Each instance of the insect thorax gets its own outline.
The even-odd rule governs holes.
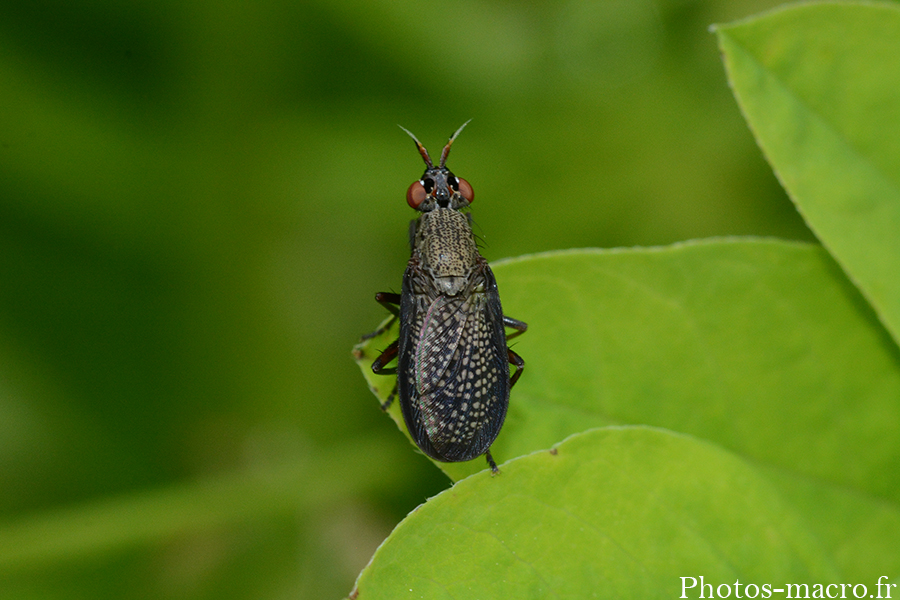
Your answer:
[[[479,256],[472,231],[467,216],[454,209],[437,208],[421,215],[416,225],[416,232],[413,251],[418,254],[421,268],[433,278],[439,293],[453,296],[462,292],[470,281],[470,276],[476,268]]]

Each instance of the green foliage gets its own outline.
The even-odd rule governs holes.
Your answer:
[[[782,0],[618,0],[611,2],[468,0],[423,4],[408,0],[273,0],[203,3],[38,0],[5,4],[0,23],[0,589],[2,600],[341,598],[391,529],[418,504],[459,481],[401,525],[430,553],[438,551],[414,521],[471,486],[483,488],[459,507],[460,523],[497,513],[477,499],[487,495],[512,512],[541,514],[507,494],[509,480],[533,472],[553,482],[554,465],[609,463],[530,494],[533,499],[570,485],[577,492],[556,504],[606,528],[621,547],[651,565],[693,526],[697,543],[679,546],[699,570],[708,545],[709,575],[725,573],[711,556],[718,547],[740,568],[809,577],[897,574],[896,497],[896,290],[891,196],[896,172],[896,39],[892,5],[813,5],[718,30],[735,89],[760,143],[826,250],[803,243],[721,239],[739,234],[811,242],[815,237],[772,174],[728,90],[709,22],[731,22]],[[475,226],[488,259],[548,252],[496,265],[506,311],[532,326],[515,344],[528,363],[495,451],[504,473],[490,479],[481,460],[437,469],[389,426],[346,351],[383,313],[372,292],[397,290],[407,250],[405,189],[423,167],[399,122],[433,148],[470,117],[474,121],[455,144],[450,166],[476,187]],[[618,556],[607,539],[585,550],[589,534],[552,524],[571,537],[547,543],[555,553],[534,558],[548,582],[556,564],[572,590],[586,581],[571,569]],[[712,470],[708,504],[659,505],[662,497],[681,498]],[[391,537],[360,585],[374,596],[381,561],[407,545]],[[554,249],[653,246],[712,236],[713,241],[649,250],[553,253]],[[677,586],[677,555],[648,584]],[[717,518],[751,528],[745,540],[722,537]],[[631,491],[649,477],[659,480],[655,497]],[[577,504],[581,492],[599,499],[592,513]],[[633,527],[643,515],[672,526]],[[391,378],[371,379],[382,397]],[[829,206],[858,207],[830,218]],[[595,429],[632,424],[659,429]]]
[[[826,247],[761,239],[722,239],[654,249],[552,252],[504,262],[495,266],[506,313],[529,322],[529,333],[515,341],[526,372],[513,392],[506,426],[492,449],[502,474],[492,478],[481,459],[465,464],[437,464],[458,483],[409,515],[376,554],[357,582],[360,598],[391,598],[407,592],[429,598],[478,597],[676,597],[683,576],[702,576],[717,583],[864,582],[871,590],[880,575],[896,576],[900,563],[900,360],[896,339],[900,317],[900,180],[900,9],[886,5],[804,5],[717,29],[732,85],[764,151],[790,194]],[[393,330],[356,348],[361,367],[379,401],[385,399],[393,379],[371,375],[370,362],[397,332]]]
[[[495,268],[510,314],[528,313],[530,329],[516,347],[529,363],[513,394],[507,423],[492,450],[497,460],[526,455],[508,464],[520,469],[560,440],[593,427],[611,426],[581,442],[619,469],[617,476],[652,481],[661,471],[678,475],[658,482],[657,496],[666,498],[687,486],[700,496],[705,486],[743,478],[748,471],[771,485],[800,520],[791,525],[819,544],[817,559],[801,563],[814,572],[828,572],[834,564],[844,576],[875,577],[900,562],[900,551],[893,542],[900,526],[900,354],[862,298],[821,247],[768,240],[731,239],[683,244],[661,249],[558,252],[505,262]],[[678,450],[655,456],[652,463],[619,463],[607,454],[620,436],[659,436],[658,431],[636,433],[618,426],[635,423],[647,424],[706,440],[730,458],[710,472],[708,453],[687,457]],[[680,541],[654,535],[660,529],[646,517],[642,489],[611,482],[635,509],[616,513],[621,537],[642,539],[640,554],[667,548],[682,574],[718,572],[715,562],[696,562]],[[508,495],[510,501],[546,490],[557,463],[543,461],[540,476],[525,481],[511,477],[478,475],[481,486],[494,486],[491,495],[468,497],[473,512],[486,511],[497,503],[494,494]],[[543,548],[570,534],[560,525],[551,525],[538,515],[524,520],[520,509],[511,509],[505,517],[495,514],[495,534],[527,537]],[[739,511],[747,521],[716,532],[708,541],[715,545],[732,543],[770,517],[761,511]],[[713,512],[724,522],[747,490],[736,489],[732,498],[692,507],[691,520]],[[598,576],[569,585],[600,585],[608,556],[587,541],[574,552],[589,559]],[[363,371],[382,400],[394,379],[372,375],[367,367],[375,353],[364,350]],[[436,463],[456,480],[486,468],[482,458],[463,465]],[[507,550],[490,546],[486,554],[470,558],[478,564],[493,564]],[[655,593],[665,595],[677,577],[659,578]],[[421,509],[404,522],[408,536],[425,513]],[[732,565],[743,580],[756,571],[741,562]],[[598,505],[597,497],[584,493],[579,511]],[[645,581],[633,578],[632,596],[643,597]],[[459,522],[455,512],[427,518]],[[369,343],[382,348],[393,331]],[[456,506],[461,494],[456,487],[448,492]],[[772,549],[754,546],[754,552],[770,557]],[[766,526],[784,532],[782,523],[772,520]],[[470,539],[466,543],[479,550],[486,547]],[[367,572],[381,568],[378,556]],[[577,531],[582,525],[576,519],[568,524]],[[447,586],[457,576],[449,568]]]
[[[895,339],[900,340],[900,178],[900,54],[900,8],[895,4],[865,5],[842,3],[787,8],[762,19],[717,29],[733,90],[754,134],[778,176],[813,231],[871,303]]]
[[[506,463],[500,476],[493,478],[486,472],[467,478],[420,508],[396,529],[358,581],[360,598],[397,598],[399,590],[424,598],[501,597],[532,598],[550,597],[677,598],[682,576],[704,576],[707,581],[733,582],[802,581],[833,581],[838,574],[793,508],[747,463],[713,445],[671,432],[643,427],[602,428],[574,435],[549,451],[537,452]]]

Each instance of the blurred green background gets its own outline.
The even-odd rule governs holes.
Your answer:
[[[488,260],[560,248],[656,245],[697,237],[748,234],[813,239],[762,159],[730,93],[709,24],[741,18],[777,5],[766,1],[636,0],[549,2],[477,0],[434,3],[393,1],[130,2],[3,2],[0,43],[0,598],[336,598],[344,596],[380,541],[408,511],[449,484],[444,476],[410,446],[378,408],[350,356],[350,347],[387,314],[373,299],[375,291],[398,291],[408,253],[406,188],[425,168],[399,122],[436,153],[462,121],[474,119],[454,145],[449,166],[475,188],[474,215]],[[231,515],[189,528],[201,481],[246,481],[284,465],[290,474],[281,504],[237,495]],[[130,520],[118,523],[116,508],[143,502],[160,510],[154,518],[135,509]],[[106,543],[91,541],[94,531],[107,531]],[[155,518],[174,523],[155,530]]]

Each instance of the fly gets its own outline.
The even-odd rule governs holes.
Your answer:
[[[466,180],[456,177],[445,165],[452,144],[468,121],[451,136],[435,167],[425,147],[407,129],[427,167],[421,178],[410,185],[405,196],[409,205],[421,213],[410,225],[411,256],[403,277],[401,294],[381,292],[375,298],[400,320],[400,337],[386,348],[371,366],[376,374],[397,374],[397,385],[382,407],[385,411],[398,394],[405,423],[415,443],[427,455],[441,462],[463,462],[484,455],[493,472],[499,471],[489,451],[505,420],[511,390],[524,369],[524,360],[507,346],[507,340],[525,332],[528,324],[503,315],[495,276],[477,249],[469,214],[461,212],[473,202],[474,190]],[[397,367],[386,368],[396,357]],[[507,337],[506,326],[516,331]],[[511,376],[510,365],[516,366]]]

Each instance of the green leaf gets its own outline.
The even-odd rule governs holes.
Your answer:
[[[358,598],[410,598],[676,598],[682,596],[682,584],[698,583],[701,575],[706,583],[735,585],[839,580],[837,573],[799,518],[767,480],[741,460],[713,445],[669,432],[642,427],[600,429],[574,435],[550,451],[539,452],[508,462],[496,478],[484,472],[462,481],[419,508],[402,522],[378,551],[357,582]],[[689,592],[688,597],[699,597],[699,587]]]
[[[547,448],[572,434],[606,425],[647,424],[708,440],[752,462],[781,490],[845,573],[877,577],[882,564],[900,568],[900,552],[895,543],[900,521],[900,353],[862,297],[821,246],[749,239],[697,242],[656,249],[588,250],[551,253],[504,262],[495,266],[506,313],[529,322],[529,331],[516,340],[516,350],[526,361],[525,372],[512,394],[508,419],[491,452],[499,462]],[[376,377],[366,368],[378,349],[389,344],[391,332],[358,349],[362,368],[383,399],[393,385],[393,377]],[[486,467],[481,459],[469,464],[439,464],[454,480]],[[825,521],[819,500],[832,507]]]
[[[505,262],[495,266],[506,313],[529,322],[529,331],[514,342],[526,362],[524,376],[513,390],[507,422],[493,452],[500,461],[549,447],[572,433],[610,424],[651,424],[709,439],[761,461],[843,485],[870,487],[870,493],[900,500],[900,444],[893,440],[900,422],[900,356],[863,300],[821,247],[762,239],[686,243],[666,248],[623,251],[588,250],[550,253]],[[367,368],[379,348],[385,348],[396,332],[390,331],[360,348],[360,365],[381,400],[387,397],[395,378],[374,375]],[[481,459],[466,470],[459,465],[439,463],[455,480],[485,467]],[[390,412],[402,423],[397,406]]]
[[[575,251],[544,254],[504,263],[496,268],[507,312],[530,322],[529,332],[517,340],[517,351],[529,362],[511,401],[511,415],[502,435],[495,456],[503,458],[550,446],[570,433],[608,424],[651,424],[709,439],[755,460],[896,501],[900,498],[900,355],[864,301],[826,253],[818,246],[769,240],[732,240],[687,243],[664,248],[621,251]]]
[[[757,140],[779,178],[811,228],[869,300],[897,342],[900,338],[900,156],[900,8],[895,4],[862,3],[802,4],[732,25],[716,28],[733,91]]]

